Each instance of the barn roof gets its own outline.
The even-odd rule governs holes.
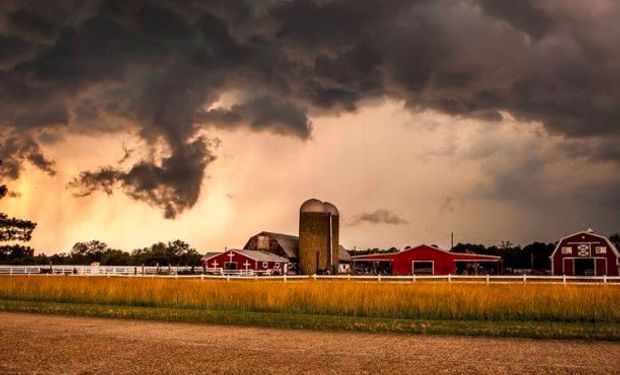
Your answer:
[[[353,256],[350,258],[354,261],[358,260],[359,261],[369,260],[378,261],[391,261],[402,254],[423,249],[436,251],[449,256],[455,261],[486,261],[495,262],[499,261],[502,257],[489,255],[470,253],[456,253],[452,252],[432,246],[429,246],[424,244],[394,253],[386,253],[372,254]]]
[[[257,250],[233,249],[229,249],[218,253],[209,253],[202,258],[203,261],[207,261],[211,259],[221,255],[232,251],[236,253],[247,257],[253,260],[261,262],[265,261],[270,262],[288,263],[288,259],[274,254],[266,251]]]
[[[289,259],[294,259],[298,258],[299,238],[296,236],[286,234],[271,232],[264,231],[259,234],[267,235],[273,238],[278,242]]]
[[[247,257],[257,261],[266,261],[273,262],[288,263],[289,259],[279,256],[269,252],[258,250],[232,250],[238,253],[247,256]]]
[[[274,239],[278,242],[289,259],[297,259],[299,250],[299,237],[292,235],[273,232],[263,231],[256,235],[265,235],[269,236]],[[340,261],[346,262],[350,262],[351,260],[350,254],[348,252],[342,245],[339,245],[338,253]]]
[[[351,260],[351,256],[347,250],[341,245],[339,245],[338,253],[339,257],[339,260],[345,262],[350,262]]]

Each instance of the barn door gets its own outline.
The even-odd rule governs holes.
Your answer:
[[[566,275],[571,276],[574,274],[573,269],[573,259],[571,258],[564,258],[563,261],[563,274]]]
[[[596,276],[600,276],[607,275],[607,263],[606,265],[607,260],[602,258],[598,258],[594,261],[596,261],[596,266],[595,268],[596,272]]]
[[[574,271],[575,276],[595,276],[595,259],[591,258],[579,258],[574,260],[574,267],[575,273]]]

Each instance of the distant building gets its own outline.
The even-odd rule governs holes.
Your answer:
[[[557,275],[580,276],[600,276],[604,275],[613,276],[618,276],[620,272],[620,254],[618,250],[610,241],[607,237],[596,234],[591,229],[566,236],[560,240],[550,257],[552,266],[552,274]]]
[[[256,250],[268,252],[286,258],[294,269],[297,269],[299,262],[299,237],[291,235],[264,231],[251,237],[243,248],[247,250]],[[350,267],[351,257],[348,252],[343,246],[339,245],[337,250],[338,262],[338,271],[342,273],[347,271]]]
[[[360,266],[373,272],[394,275],[442,275],[455,274],[457,270],[457,263],[468,264],[476,271],[478,263],[491,263],[498,268],[502,257],[496,256],[467,253],[454,253],[431,246],[425,245],[418,246],[394,253],[388,253],[372,254],[356,256],[351,257],[354,268]]]
[[[269,252],[252,250],[239,250],[233,249],[218,253],[207,255],[203,260],[204,267],[208,269],[221,269],[225,272],[231,272],[236,271],[249,273],[251,271],[255,273],[278,274],[282,274],[286,272],[288,267],[289,262],[287,258],[279,256]]]

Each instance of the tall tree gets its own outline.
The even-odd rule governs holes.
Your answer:
[[[29,220],[26,220],[10,217],[4,213],[0,212],[0,242],[11,242],[15,241],[26,242],[30,241],[33,232],[37,224]],[[18,245],[2,245],[0,248],[0,256],[4,257],[5,256],[11,260],[15,257],[23,257],[24,254],[32,256],[33,252],[31,248]],[[8,193],[8,189],[6,185],[2,184],[0,187],[0,200],[4,198]],[[0,159],[0,169],[2,166],[2,162]]]
[[[31,239],[32,233],[37,224],[29,220],[25,220],[9,217],[0,211],[0,241],[21,241],[26,242]],[[0,185],[0,199],[5,197],[8,191],[6,185]]]

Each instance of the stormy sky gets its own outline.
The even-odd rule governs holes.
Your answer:
[[[4,211],[39,221],[33,244],[48,252],[66,249],[76,240],[100,239],[122,248],[183,235],[199,249],[242,246],[248,236],[262,230],[296,233],[298,204],[313,196],[339,205],[347,224],[341,235],[346,246],[397,246],[442,240],[452,230],[464,240],[480,242],[550,240],[592,224],[602,234],[620,230],[620,54],[620,4],[612,0],[576,1],[478,0],[294,1],[19,1],[3,1],[0,6],[0,141],[1,177],[13,193],[2,202]]]

